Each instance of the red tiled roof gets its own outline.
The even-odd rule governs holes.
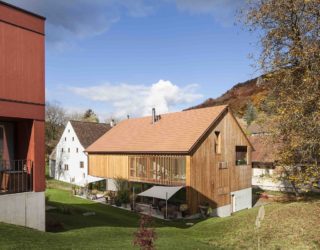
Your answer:
[[[275,161],[275,153],[276,147],[269,141],[268,136],[264,135],[253,135],[255,136],[250,136],[249,139],[255,150],[255,151],[252,152],[252,162],[256,162],[271,163]]]
[[[179,112],[165,114],[161,115],[161,119],[154,124],[152,124],[152,119],[150,116],[141,118],[129,119],[122,121],[105,134],[85,150],[89,152],[110,152],[119,153],[123,152],[130,153],[149,153],[153,152],[174,153],[174,152],[185,153],[189,152],[192,148],[207,130],[222,113],[227,109],[227,105],[219,106],[190,110]]]

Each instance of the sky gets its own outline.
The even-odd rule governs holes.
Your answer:
[[[237,83],[246,81],[260,74],[253,66],[254,62],[249,55],[258,51],[256,34],[252,34],[238,22],[237,12],[246,6],[244,0],[67,0],[6,0],[7,2],[34,12],[46,17],[46,101],[57,102],[69,112],[82,112],[89,108],[93,109],[102,121],[111,117],[119,119],[127,116],[136,117],[150,115],[153,107],[160,113],[178,111],[200,103],[206,99],[218,97]]]

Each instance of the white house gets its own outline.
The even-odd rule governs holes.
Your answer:
[[[84,150],[109,130],[111,129],[110,124],[76,121],[69,121],[56,147],[50,156],[49,171],[49,176],[58,180],[74,184],[79,186],[83,186],[90,183],[105,179],[95,177],[88,175],[88,161],[87,156]],[[107,181],[107,185],[113,185],[113,181]],[[107,189],[113,189],[111,186]]]

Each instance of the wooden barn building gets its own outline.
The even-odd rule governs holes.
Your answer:
[[[186,200],[190,214],[198,213],[200,205],[207,203],[213,210],[215,215],[222,216],[227,216],[236,211],[251,207],[252,203],[251,186],[251,153],[253,149],[248,139],[227,106],[218,106],[208,108],[198,109],[166,114],[156,116],[154,109],[151,116],[124,120],[118,124],[86,149],[89,159],[89,175],[105,178],[113,178],[122,177],[133,183],[146,183],[158,186],[184,186],[186,191]]]

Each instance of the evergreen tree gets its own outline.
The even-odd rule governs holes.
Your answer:
[[[99,122],[99,118],[98,117],[94,112],[92,109],[87,109],[89,110],[86,110],[84,114],[82,119],[83,121],[94,122]]]
[[[247,123],[247,127],[248,126],[255,120],[256,120],[257,116],[257,111],[252,102],[250,100],[247,104],[247,107],[244,115],[244,119]]]

